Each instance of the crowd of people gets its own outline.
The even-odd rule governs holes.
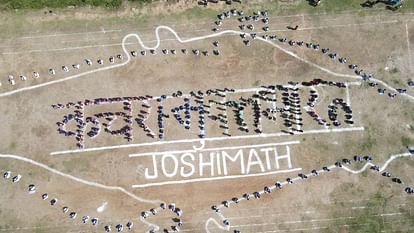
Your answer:
[[[165,100],[174,98],[181,99],[184,103],[170,109],[174,120],[187,130],[191,129],[192,114],[197,112],[198,118],[197,122],[199,131],[198,138],[206,138],[206,117],[219,123],[218,127],[223,129],[222,135],[232,136],[229,132],[231,122],[235,122],[237,130],[247,133],[252,132],[259,134],[263,133],[262,118],[272,121],[276,121],[278,115],[286,128],[281,131],[290,135],[303,132],[303,122],[299,86],[310,87],[310,94],[307,104],[306,112],[319,124],[328,127],[329,123],[315,112],[314,108],[318,99],[318,94],[313,88],[319,85],[325,85],[345,88],[346,84],[342,82],[327,81],[320,79],[315,79],[310,81],[305,81],[300,84],[296,82],[290,82],[286,85],[265,85],[248,97],[238,97],[234,100],[228,100],[228,94],[234,93],[235,89],[227,88],[221,88],[209,89],[205,92],[198,90],[185,94],[181,91],[174,92],[171,96],[163,95],[156,97],[149,95],[141,96],[86,99],[82,101],[52,104],[52,109],[63,109],[74,108],[74,112],[63,116],[63,120],[56,123],[58,127],[58,133],[67,137],[75,137],[77,146],[84,149],[85,135],[91,138],[95,138],[102,132],[115,136],[121,136],[129,142],[133,140],[133,119],[147,136],[153,138],[157,137],[163,141],[165,134],[165,122],[170,116],[163,105]],[[345,113],[344,123],[353,124],[351,107],[342,99],[335,99],[329,106],[329,118],[335,127],[342,125],[337,118],[338,104]],[[101,112],[85,117],[84,112],[85,107],[99,106],[113,104],[122,105],[122,110],[110,112]],[[152,108],[150,101],[157,100],[157,130],[152,130],[147,124]],[[141,107],[133,116],[133,105],[136,101],[140,103]],[[117,129],[110,129],[116,120],[124,124]],[[76,130],[68,130],[67,125],[73,121],[76,122]],[[245,118],[250,116],[252,110],[253,123]],[[228,115],[231,111],[235,119],[230,119]],[[244,115],[249,109],[249,116]],[[209,98],[215,96],[219,98]]]
[[[308,174],[299,173],[295,178],[288,177],[285,181],[276,181],[273,185],[269,186],[265,186],[262,190],[256,191],[252,193],[245,193],[240,197],[234,197],[229,200],[222,201],[220,205],[214,205],[210,207],[215,213],[219,213],[222,208],[229,208],[231,205],[238,204],[243,200],[248,201],[253,198],[255,199],[259,199],[265,194],[269,194],[275,190],[279,190],[288,185],[294,184],[297,181],[302,180],[306,180],[311,177],[315,177],[321,174],[330,172],[336,168],[341,168],[345,165],[351,165],[352,161],[349,159],[345,158],[337,162],[336,161],[334,165],[326,166],[319,170],[314,169]],[[383,176],[391,179],[391,181],[397,184],[402,185],[404,184],[402,180],[398,177],[392,176],[389,172],[385,171],[379,174]],[[353,158],[354,162],[372,162],[372,156],[370,155],[360,156],[362,155],[355,155]],[[414,189],[408,185],[403,191],[410,195],[414,194]],[[230,226],[230,221],[221,214],[223,225]],[[379,173],[380,169],[379,165],[373,165],[369,168],[373,171]],[[240,233],[240,230],[234,230],[234,233]],[[409,150],[414,157],[414,151]]]

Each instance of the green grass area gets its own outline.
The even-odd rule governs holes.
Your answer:
[[[377,143],[376,139],[369,134],[367,138],[363,141],[361,143],[360,148],[364,149],[363,150],[363,151],[367,151],[367,152],[371,150],[376,144]]]
[[[310,14],[332,14],[349,11],[356,11],[363,15],[377,13],[379,9],[384,9],[384,5],[380,4],[374,8],[378,10],[371,11],[360,6],[363,0],[324,0],[320,6],[316,7],[311,6],[307,0],[298,0],[288,4],[278,1],[266,0],[262,2],[246,2],[239,4],[229,6],[224,4],[219,4],[214,8],[197,6],[188,8],[183,11],[175,11],[173,6],[176,1],[169,1],[164,3],[166,12],[159,14],[152,11],[153,5],[147,3],[159,1],[157,0],[0,0],[0,10],[4,19],[0,25],[0,38],[18,34],[18,32],[25,31],[34,27],[44,29],[45,31],[52,30],[67,31],[76,30],[80,27],[98,27],[102,25],[131,24],[140,24],[144,26],[148,23],[155,21],[159,24],[167,23],[172,24],[185,20],[200,21],[207,19],[211,19],[224,10],[232,8],[240,8],[247,11],[267,9],[271,15]],[[123,17],[108,15],[108,17],[97,19],[88,19],[86,25],[84,20],[65,18],[63,24],[61,20],[44,20],[33,25],[33,22],[29,19],[31,14],[37,15],[39,9],[45,9],[50,10],[60,15],[69,15],[76,11],[80,11],[82,7],[93,6],[114,11],[122,11],[125,9],[120,6],[125,6],[129,8],[146,8],[145,13],[141,13]],[[398,11],[414,11],[414,1],[406,1],[406,5]],[[76,9],[68,9],[67,6],[76,6]]]
[[[122,5],[122,0],[2,0],[0,3],[0,9],[4,10],[7,9],[31,9],[54,8],[62,8],[70,6],[75,6],[79,7],[84,6],[98,6],[110,8],[116,8]],[[142,0],[140,1],[146,1]]]
[[[261,82],[261,80],[257,80],[251,85],[256,87],[260,86]]]
[[[411,139],[407,137],[403,136],[401,138],[401,142],[404,147],[405,147],[409,146],[414,145],[414,140]]]
[[[399,214],[396,220],[400,224],[394,224],[390,223],[390,219],[396,219],[392,216],[382,216],[382,214],[388,214],[395,203],[392,203],[394,196],[385,196],[381,193],[377,192],[369,198],[369,200],[364,204],[365,208],[363,210],[350,212],[352,214],[352,218],[341,218],[344,214],[344,212],[339,210],[333,212],[333,216],[338,218],[323,232],[341,232],[364,233],[391,232],[411,232],[410,230],[414,225],[414,221],[413,214],[406,208],[399,208]]]
[[[297,0],[291,4],[280,1],[248,2],[242,4],[241,6],[248,6],[257,9],[261,9],[265,8],[272,12],[276,11],[283,14],[297,12],[308,13],[319,13],[336,12],[354,10],[363,9],[361,5],[365,0],[322,0],[322,3],[316,7],[311,5],[308,0]],[[31,9],[54,8],[64,8],[70,6],[82,7],[83,6],[90,6],[112,8],[117,8],[126,4],[124,2],[137,3],[140,5],[144,3],[149,3],[158,0],[0,0],[0,10],[13,9]],[[399,11],[411,10],[414,8],[414,1],[406,0],[403,6]],[[386,5],[381,3],[371,8],[376,9],[384,9]],[[210,8],[198,7],[197,6],[199,14],[202,11],[208,10]],[[166,5],[178,2],[178,0],[165,2]],[[234,6],[239,8],[239,3]],[[194,13],[198,13],[195,10]]]
[[[16,146],[16,142],[13,142],[9,145],[8,150],[11,151],[15,151],[17,144]]]
[[[253,4],[252,8],[256,10],[265,9],[269,10],[269,12],[276,13],[279,15],[287,15],[303,13],[304,14],[315,14],[338,13],[346,11],[359,11],[361,12],[358,14],[365,15],[368,10],[385,9],[385,4],[378,4],[371,8],[364,8],[360,5],[365,1],[363,0],[323,0],[319,6],[313,6],[309,4],[308,0],[300,0],[290,4],[288,4],[282,1],[271,1],[261,2],[255,5]],[[409,3],[404,5],[405,6],[397,11],[405,11],[414,9],[414,5],[411,0]]]

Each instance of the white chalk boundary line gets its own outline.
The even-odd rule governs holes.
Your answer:
[[[16,39],[33,39],[51,37],[56,37],[72,35],[80,35],[87,34],[85,35],[94,34],[98,34],[103,33],[103,34],[123,31],[120,29],[114,29],[110,30],[102,30],[98,31],[82,32],[64,33],[53,34],[45,35],[26,36],[24,36]]]
[[[299,141],[289,141],[287,142],[275,143],[263,144],[259,144],[242,146],[222,147],[203,149],[184,150],[178,151],[169,151],[153,152],[143,153],[133,154],[129,154],[129,157],[141,157],[153,155],[153,154],[158,155],[167,153],[171,154],[184,153],[190,153],[206,151],[228,150],[238,149],[253,148],[254,148],[270,146],[289,145],[294,144],[298,144],[301,142]]]
[[[380,168],[379,172],[381,172],[385,170],[392,161],[398,158],[406,157],[410,157],[414,156],[413,154],[409,153],[401,153],[403,154],[398,154],[390,156],[390,157]],[[363,172],[369,168],[370,167],[375,165],[371,162],[367,162],[361,169],[357,170],[353,170],[345,166],[340,167],[346,171],[351,173],[352,174],[359,174]],[[225,229],[224,228],[228,231],[230,230],[230,226],[225,226],[225,227],[221,224],[215,219],[211,217],[211,218],[207,219],[205,226],[205,230],[207,233],[211,233],[210,232],[208,228],[209,223],[212,222],[216,225],[221,229]],[[218,216],[222,217],[220,218],[222,219],[226,219],[220,212],[216,212]],[[335,165],[332,165],[328,167],[330,169],[337,168]],[[292,179],[292,181],[301,180],[299,179],[301,178],[297,177]],[[282,185],[286,185],[286,181],[281,183]],[[265,192],[263,190],[258,193],[264,194],[263,193]],[[306,176],[311,177],[312,177],[310,173]],[[239,199],[241,200],[239,201],[243,200],[245,199]]]
[[[51,152],[50,155],[58,155],[69,154],[98,151],[118,149],[138,147],[149,146],[162,145],[180,143],[186,143],[206,141],[211,141],[234,140],[242,139],[261,138],[272,137],[289,136],[293,136],[288,133],[284,133],[280,133],[260,134],[239,136],[223,137],[218,137],[190,139],[175,140],[165,141],[159,141],[146,143],[136,144],[127,144],[111,146],[90,148]],[[322,129],[308,130],[301,133],[294,134],[297,135],[312,134],[325,133],[342,132],[359,131],[363,131],[365,127],[351,127],[349,128],[326,129]]]
[[[44,164],[22,156],[6,154],[0,154],[0,158],[11,159],[17,160],[29,163],[36,166],[40,167],[54,174],[56,174],[72,180],[80,183],[94,187],[108,190],[119,191],[140,202],[152,204],[159,204],[163,202],[159,200],[148,200],[137,196],[121,187],[104,185],[96,182],[89,181],[67,174],[55,169],[48,166]]]
[[[150,183],[135,185],[130,186],[133,188],[143,188],[147,187],[158,186],[176,184],[183,184],[196,182],[213,181],[217,180],[234,179],[252,177],[264,176],[282,173],[288,173],[302,170],[302,168],[293,168],[295,169],[281,170],[254,174],[238,175],[234,175],[217,177],[203,178],[191,179],[175,181],[168,181],[162,182]]]

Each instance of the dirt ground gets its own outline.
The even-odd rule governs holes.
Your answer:
[[[127,40],[126,49],[138,51],[137,57],[132,57],[128,64],[44,86],[37,86],[100,68],[109,66],[108,57],[123,53],[121,43],[124,36],[130,33],[137,33],[148,47],[156,44],[154,30],[157,25],[171,26],[181,38],[192,38],[211,34],[216,19],[214,15],[169,23],[164,20],[133,21],[130,15],[119,15],[119,21],[109,22],[77,14],[76,21],[71,21],[69,11],[53,20],[35,17],[32,27],[14,31],[12,25],[20,20],[12,18],[0,27],[9,29],[9,36],[2,36],[0,49],[0,122],[0,154],[12,154],[32,159],[60,172],[89,181],[122,188],[151,202],[140,201],[118,190],[111,190],[85,184],[24,161],[0,157],[0,170],[22,174],[22,180],[17,183],[1,178],[0,232],[103,232],[104,225],[124,224],[131,219],[135,225],[131,232],[146,232],[152,228],[140,221],[140,212],[158,206],[159,202],[174,203],[183,210],[181,232],[226,232],[214,223],[205,224],[211,217],[222,225],[222,219],[210,208],[225,200],[263,189],[289,177],[296,177],[298,172],[282,174],[136,188],[131,185],[188,179],[182,177],[146,179],[144,169],[153,167],[151,156],[129,158],[129,154],[189,150],[198,145],[197,114],[192,115],[193,122],[190,130],[186,130],[174,119],[171,109],[184,104],[181,98],[167,99],[163,105],[167,114],[165,139],[151,138],[133,121],[133,142],[103,133],[93,140],[85,135],[85,149],[135,144],[139,146],[59,154],[52,153],[78,149],[74,138],[58,134],[56,122],[62,121],[64,115],[73,113],[73,109],[52,109],[53,104],[73,102],[105,97],[170,95],[179,90],[186,94],[192,91],[229,88],[243,90],[263,86],[308,81],[318,78],[338,82],[362,82],[352,78],[334,74],[354,75],[351,70],[318,51],[274,41],[278,48],[258,40],[251,40],[251,45],[247,48],[238,35],[225,35],[182,44],[176,40],[171,32],[160,30],[161,43],[156,55],[142,56],[139,51],[144,50],[133,38]],[[414,185],[414,160],[409,157],[392,161],[386,170],[404,181],[404,185],[399,185],[371,170],[358,174],[353,174],[339,170],[303,181],[265,195],[261,199],[246,201],[223,208],[221,212],[231,223],[230,231],[255,232],[414,232],[413,195],[406,194],[403,188]],[[364,127],[357,131],[257,137],[253,127],[248,133],[239,131],[233,118],[229,122],[231,138],[222,140],[206,141],[205,148],[214,148],[265,144],[292,141],[301,142],[290,147],[293,168],[301,168],[304,174],[358,154],[373,156],[373,163],[381,166],[391,155],[405,153],[408,145],[414,145],[414,101],[401,95],[393,99],[385,95],[378,95],[377,89],[363,83],[349,86],[349,96],[353,113],[354,125],[343,124],[336,129]],[[329,14],[279,16],[269,12],[269,34],[328,47],[337,53],[393,87],[407,89],[408,95],[414,95],[414,89],[406,84],[414,76],[414,22],[411,13],[388,12],[379,10],[374,13],[348,12],[333,15]],[[347,98],[346,90],[334,87],[317,87],[321,100],[315,109],[327,118],[328,105],[335,98]],[[164,228],[170,228],[175,213],[167,211],[149,217],[148,221]],[[108,111],[122,111],[123,103],[85,108],[85,117]],[[263,133],[277,133],[284,129],[282,119],[278,118],[275,122],[263,120]],[[217,122],[209,121],[206,127],[206,139],[224,137]],[[303,111],[303,131],[325,129]],[[147,122],[150,128],[157,129],[157,100],[151,100],[153,115]],[[236,16],[224,21],[221,30],[237,30],[238,23]],[[101,223],[96,228],[79,220],[83,215],[100,218]],[[58,206],[53,206],[39,197],[43,192],[59,199]],[[228,94],[227,101],[251,97],[255,92]],[[65,206],[79,213],[74,221],[60,209]],[[310,89],[300,88],[302,108],[306,103]],[[193,55],[191,49],[208,50],[209,56]],[[219,40],[220,56],[214,56],[212,43]],[[29,195],[26,187],[32,183],[37,185],[37,193]],[[162,55],[162,48],[177,50],[177,55]],[[252,111],[245,110],[246,120],[252,126]],[[237,175],[237,166],[231,165],[229,175]],[[10,74],[14,76],[16,84],[12,86],[7,82]],[[142,109],[139,103],[133,103],[135,115]],[[57,69],[55,77],[47,73],[50,67]],[[32,79],[32,71],[39,71],[40,78]],[[253,14],[249,6],[240,6],[248,14]],[[84,61],[87,57],[93,61],[93,66],[87,66]],[[299,25],[299,29],[293,32],[285,27]],[[68,73],[61,71],[63,64],[71,68]],[[122,60],[115,58],[115,65],[126,61],[125,55]],[[20,74],[27,75],[27,81],[19,81]],[[75,131],[77,124],[73,122],[67,128]],[[112,128],[122,127],[124,123],[117,121]],[[80,63],[81,67],[78,71],[70,65]],[[362,164],[351,164],[351,168],[360,169]],[[1,95],[16,90],[23,90],[7,96]],[[104,65],[97,65],[97,59],[104,59]],[[181,143],[153,143],[185,140]],[[104,212],[96,210],[106,202]],[[167,170],[174,169],[172,163],[167,163]],[[189,50],[187,55],[180,53],[182,48]],[[208,8],[212,11],[229,6]],[[213,96],[207,99],[221,99]]]

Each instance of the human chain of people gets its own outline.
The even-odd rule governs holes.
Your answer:
[[[390,179],[390,181],[401,186],[403,186],[402,191],[409,195],[414,195],[414,189],[408,185],[404,187],[404,183],[401,178],[400,178],[385,170],[392,161],[398,158],[414,156],[414,150],[408,149],[408,153],[393,155],[381,166],[372,163],[373,159],[372,155],[354,155],[352,159],[345,158],[336,162],[332,165],[324,166],[320,169],[313,169],[309,174],[299,173],[295,178],[289,177],[284,181],[277,180],[274,184],[265,187],[261,190],[255,191],[251,193],[245,193],[238,197],[234,197],[228,200],[223,200],[220,204],[211,206],[211,208],[219,217],[224,225],[223,229],[230,230],[231,224],[228,218],[221,213],[221,210],[239,204],[244,201],[248,201],[252,199],[260,199],[263,195],[270,194],[275,191],[280,190],[285,187],[296,183],[299,181],[305,181],[311,178],[336,170],[342,169],[353,174],[359,174],[368,169],[386,178]],[[358,170],[354,170],[348,167],[353,163],[351,162],[360,163],[365,162],[364,166]],[[212,218],[211,220],[206,222],[206,232],[209,232],[208,227],[208,223],[216,220]],[[233,233],[239,233],[242,231],[235,229]],[[217,225],[221,225],[221,223],[216,223]]]
[[[73,209],[65,203],[61,201],[59,197],[43,191],[40,195],[37,195],[40,191],[37,185],[33,183],[29,183],[26,190],[29,195],[34,196],[39,196],[43,201],[47,202],[49,206],[56,209],[60,209],[62,214],[64,214],[68,217],[74,221],[80,219],[83,224],[89,224],[95,227],[102,225],[105,232],[111,232],[112,227],[112,223],[105,223],[101,221],[98,217],[94,217],[86,214],[80,216],[79,211]],[[16,184],[20,182],[23,177],[22,175],[16,172],[13,172],[9,170],[3,171],[3,178],[6,180],[10,180],[12,184]],[[119,232],[123,231],[125,225],[125,229],[132,230],[134,224],[132,220],[129,220],[125,223],[119,223],[115,224],[114,228]]]
[[[386,88],[378,88],[378,93],[383,94],[388,90],[388,95],[393,99],[398,93],[414,101],[414,97],[408,94],[406,89],[393,87],[381,80],[374,78],[373,73],[366,72],[357,65],[352,63],[348,65],[348,59],[340,56],[329,48],[324,48],[320,45],[311,42],[297,41],[276,35],[271,35],[272,30],[269,29],[269,20],[266,10],[256,12],[252,15],[244,16],[244,10],[231,9],[218,15],[218,20],[214,22],[213,34],[183,39],[171,28],[166,26],[158,26],[155,30],[156,42],[155,46],[150,47],[145,45],[139,35],[133,33],[126,35],[123,39],[121,44],[124,54],[118,54],[107,58],[110,65],[76,74],[66,77],[47,82],[0,93],[0,97],[12,95],[20,92],[27,91],[82,77],[93,73],[121,67],[126,65],[130,62],[132,57],[137,57],[138,53],[145,57],[148,54],[156,55],[161,43],[159,32],[161,30],[166,30],[172,33],[178,42],[182,44],[223,36],[227,34],[234,35],[239,35],[245,45],[249,46],[252,40],[264,42],[301,61],[334,76],[361,79],[368,81],[370,86],[374,87],[380,84]],[[337,60],[342,64],[347,64],[355,73],[355,75],[341,74],[332,71],[314,63],[282,47],[275,42],[292,46],[304,47],[316,51],[321,51],[333,60]],[[171,49],[163,48],[161,54],[166,55],[176,55],[179,50],[181,53],[187,55],[190,49],[192,55],[198,56],[201,55],[208,56],[208,50],[183,48],[181,49]],[[243,31],[229,30],[220,31],[223,21],[232,17],[239,17],[237,20],[243,23],[251,23],[251,26],[242,24],[237,27]],[[126,49],[127,40],[131,38],[135,38],[144,50],[139,51]],[[82,68],[81,63],[77,63],[70,65],[61,65],[62,74],[68,73],[72,70],[78,70]],[[213,49],[213,54],[220,55],[220,51],[218,48],[220,44],[218,41],[213,41],[212,45],[217,48]],[[53,77],[57,74],[57,69],[48,67],[46,75]],[[16,83],[15,75],[9,74],[9,83],[14,86]],[[85,57],[84,62],[88,67],[94,64],[93,60]],[[35,80],[42,76],[39,71],[33,71],[32,75]],[[260,31],[255,31],[253,25],[258,22],[266,26],[259,26]],[[103,58],[97,58],[96,63],[102,65],[106,62]],[[21,74],[17,76],[23,81],[27,80],[28,75]],[[414,85],[414,81],[410,80],[407,84],[412,88]],[[116,63],[116,59],[121,60],[121,63]],[[127,59],[124,59],[125,55]],[[259,36],[261,34],[265,35]]]

